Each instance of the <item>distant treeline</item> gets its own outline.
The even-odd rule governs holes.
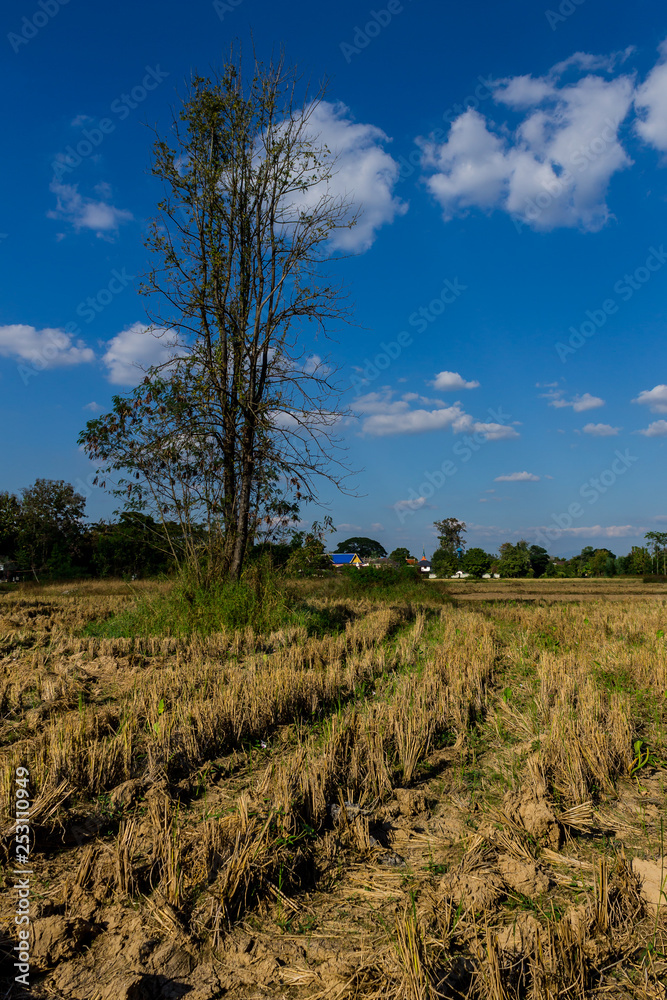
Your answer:
[[[39,479],[19,495],[0,491],[0,579],[19,573],[21,577],[43,580],[88,577],[146,577],[174,571],[184,545],[178,523],[158,524],[151,516],[135,510],[122,511],[114,522],[85,523],[85,498],[66,481]],[[653,552],[647,547],[633,547],[629,555],[617,556],[607,548],[584,547],[580,554],[568,559],[550,556],[544,548],[523,541],[502,544],[498,554],[490,554],[479,548],[453,550],[441,547],[433,554],[432,569],[444,579],[460,569],[474,577],[497,573],[504,577],[594,577],[664,573],[667,560],[666,536],[652,534]],[[269,557],[274,566],[298,573],[325,570],[331,563],[324,553],[323,530],[293,532],[289,540],[252,545],[245,561]],[[395,549],[390,558],[398,566],[404,565],[408,549]]]
[[[180,525],[175,522],[158,523],[150,516],[134,509],[121,512],[114,521],[84,522],[86,498],[65,481],[39,479],[19,495],[0,490],[0,579],[60,580],[87,577],[141,578],[172,572],[183,554],[184,540]],[[252,546],[248,553],[247,562],[269,556],[276,567],[290,566],[321,570],[330,561],[325,559],[323,541],[311,533],[292,531],[289,541],[278,543],[263,542]],[[201,526],[203,542],[206,529]]]
[[[4,566],[4,577],[20,572],[21,578],[48,579],[65,579],[86,576],[101,577],[144,576],[167,572],[175,562],[162,534],[152,518],[139,512],[123,512],[116,522],[84,523],[85,498],[66,482],[38,479],[33,486],[23,490],[20,497],[8,492],[0,492],[0,564]],[[174,545],[178,544],[177,526],[173,525]]]

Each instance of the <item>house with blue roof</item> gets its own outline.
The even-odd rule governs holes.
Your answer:
[[[334,567],[350,566],[351,565],[360,568],[363,566],[363,562],[357,553],[350,553],[346,554],[336,553],[332,553],[331,557]]]

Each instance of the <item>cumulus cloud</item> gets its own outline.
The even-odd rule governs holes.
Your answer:
[[[656,413],[667,413],[667,385],[663,384],[659,384],[650,390],[643,390],[636,399],[631,402],[649,406],[650,411]]]
[[[326,145],[335,161],[333,178],[312,187],[294,202],[296,209],[302,210],[314,205],[325,192],[334,198],[342,198],[350,201],[349,219],[361,212],[353,228],[337,230],[330,239],[334,247],[347,251],[365,251],[371,246],[380,227],[393,221],[395,216],[406,213],[408,206],[392,193],[399,178],[399,165],[383,147],[391,140],[375,125],[352,122],[349,110],[344,104],[322,101],[311,109],[308,130],[317,145]]]
[[[580,53],[557,65],[544,77],[521,76],[493,82],[494,100],[524,115],[515,129],[496,125],[472,108],[454,120],[445,142],[419,138],[428,188],[441,207],[446,221],[473,208],[489,212],[499,208],[534,229],[546,231],[562,226],[596,232],[611,216],[605,200],[611,176],[633,164],[618,138],[619,127],[631,109],[635,84],[628,74],[609,79],[593,73],[594,69],[610,70],[609,59]],[[573,67],[588,74],[572,83],[561,82],[561,76]]]
[[[659,47],[660,58],[656,65],[647,77],[644,83],[637,88],[634,101],[639,117],[635,124],[636,131],[644,141],[663,152],[667,152],[667,39]]]
[[[632,525],[622,525],[606,526],[597,525],[593,526],[581,526],[558,529],[559,535],[567,535],[576,537],[581,536],[594,538],[598,537],[605,538],[614,538],[633,537],[642,533],[643,529],[637,527]],[[551,531],[554,527],[553,523],[552,525],[546,525],[534,530],[545,531]]]
[[[88,410],[92,413],[97,413],[102,411],[103,407],[95,401],[93,401],[84,405],[83,409]]]
[[[605,437],[618,435],[620,428],[611,426],[612,425],[601,423],[588,423],[583,428],[583,432],[592,436]]]
[[[477,381],[465,381],[458,372],[442,371],[436,375],[435,379],[430,383],[436,390],[445,391],[469,390],[479,387],[480,383]]]
[[[564,408],[571,407],[576,412],[581,412],[600,407],[605,405],[605,401],[599,397],[596,397],[587,392],[582,395],[577,395],[568,400],[563,396],[561,391],[560,390],[545,394],[544,396],[549,399],[549,405],[556,408]]]
[[[380,532],[385,530],[383,524],[378,522],[371,524],[371,530]]]
[[[407,402],[404,409],[397,409],[384,413],[377,413],[369,417],[364,421],[363,428],[364,432],[373,436],[384,436],[394,434],[410,434],[451,428],[462,412],[457,405],[440,409],[428,410],[423,409],[409,410]]]
[[[78,185],[66,185],[54,179],[49,188],[56,196],[56,208],[46,213],[49,218],[68,221],[76,231],[87,229],[93,230],[100,239],[116,232],[121,224],[131,221],[134,217],[130,211],[117,208],[104,199],[110,196],[108,185],[101,185],[99,192],[103,199],[97,200],[85,197],[78,192]]]
[[[166,330],[156,330],[151,333],[151,328],[138,322],[119,333],[108,342],[102,360],[107,369],[107,378],[110,383],[130,387],[136,386],[142,379],[146,369],[165,363],[180,353],[175,334]]]
[[[414,511],[422,509],[435,509],[435,506],[427,503],[427,498],[422,496],[411,499],[407,499],[398,501],[391,506],[397,512],[405,510],[410,510]]]
[[[60,329],[54,328],[46,328],[38,330],[32,326],[21,324],[0,326],[0,356],[12,358],[29,363],[34,367],[40,370],[62,367],[69,367],[92,362],[95,357],[94,352],[81,340],[74,340],[71,335]]]
[[[653,422],[645,429],[640,430],[639,433],[647,437],[659,437],[667,435],[667,421],[663,419]]]
[[[499,476],[495,477],[494,481],[499,482],[536,482],[540,480],[540,477],[534,474],[524,471]]]
[[[379,392],[373,392],[357,398],[355,408],[362,416],[362,432],[374,436],[386,436],[394,434],[411,434],[430,431],[451,429],[454,434],[465,433],[476,433],[488,441],[519,437],[518,432],[513,427],[496,422],[479,421],[464,411],[458,402],[448,405],[441,400],[427,398],[414,393],[407,393],[396,399],[392,390],[386,388]],[[422,403],[422,407],[410,408],[413,401]]]
[[[469,433],[483,435],[486,441],[494,441],[518,438],[519,434],[512,426],[495,422],[488,422],[478,421],[466,414],[456,421],[453,429],[455,433]]]

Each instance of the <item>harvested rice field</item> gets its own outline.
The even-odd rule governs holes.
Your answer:
[[[29,588],[0,595],[0,728],[3,877],[0,952],[3,996],[87,1000],[138,1000],[142,998],[340,1000],[434,1000],[438,998],[629,998],[663,1000],[667,997],[667,588],[637,583],[568,580],[426,583],[421,600],[342,598],[315,580],[307,600],[327,613],[332,628],[311,635],[302,625],[259,636],[250,630],[184,637],[99,638],[83,633],[88,624],[118,613],[137,597],[120,583]],[[13,963],[29,955],[30,974],[21,986]],[[29,821],[17,819],[17,801],[29,802]]]

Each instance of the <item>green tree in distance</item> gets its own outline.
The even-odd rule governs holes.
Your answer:
[[[649,531],[644,536],[647,541],[652,543],[653,551],[653,557],[656,563],[656,572],[659,572],[660,556],[662,554],[662,560],[663,574],[667,574],[667,532]]]
[[[25,562],[30,568],[35,578],[45,569],[57,545],[59,559],[64,560],[77,554],[82,535],[83,520],[86,501],[84,496],[75,492],[74,487],[62,480],[37,479],[33,486],[22,490],[17,547],[19,562]]]
[[[541,577],[545,573],[550,561],[550,558],[547,550],[535,544],[530,546],[529,553],[530,563],[535,577]]]
[[[494,558],[479,547],[472,547],[463,556],[461,562],[461,568],[473,577],[480,579],[484,574],[489,572],[491,565],[493,564]]]
[[[440,546],[433,555],[432,562],[432,568],[437,575],[442,577],[451,576],[459,569],[458,549],[464,550],[466,544],[463,536],[466,531],[466,523],[452,517],[433,522],[440,542]]]
[[[455,555],[457,549],[464,549],[466,544],[463,536],[466,532],[466,524],[454,517],[450,517],[439,521],[435,521],[434,524],[440,543],[440,547],[445,551]]]
[[[501,577],[517,578],[532,575],[532,568],[528,546],[526,540],[520,540],[514,545],[508,542],[502,544],[499,549],[500,555],[500,559],[498,565],[498,571]]]
[[[355,536],[340,542],[335,549],[335,553],[357,553],[362,559],[386,557],[387,553],[383,546],[375,540],[361,536],[359,537]]]
[[[402,547],[398,547],[389,554],[389,559],[399,565],[404,565],[406,559],[411,558],[409,549]]]
[[[0,556],[15,561],[16,557],[20,527],[21,507],[20,501],[16,495],[3,490],[0,494]]]

